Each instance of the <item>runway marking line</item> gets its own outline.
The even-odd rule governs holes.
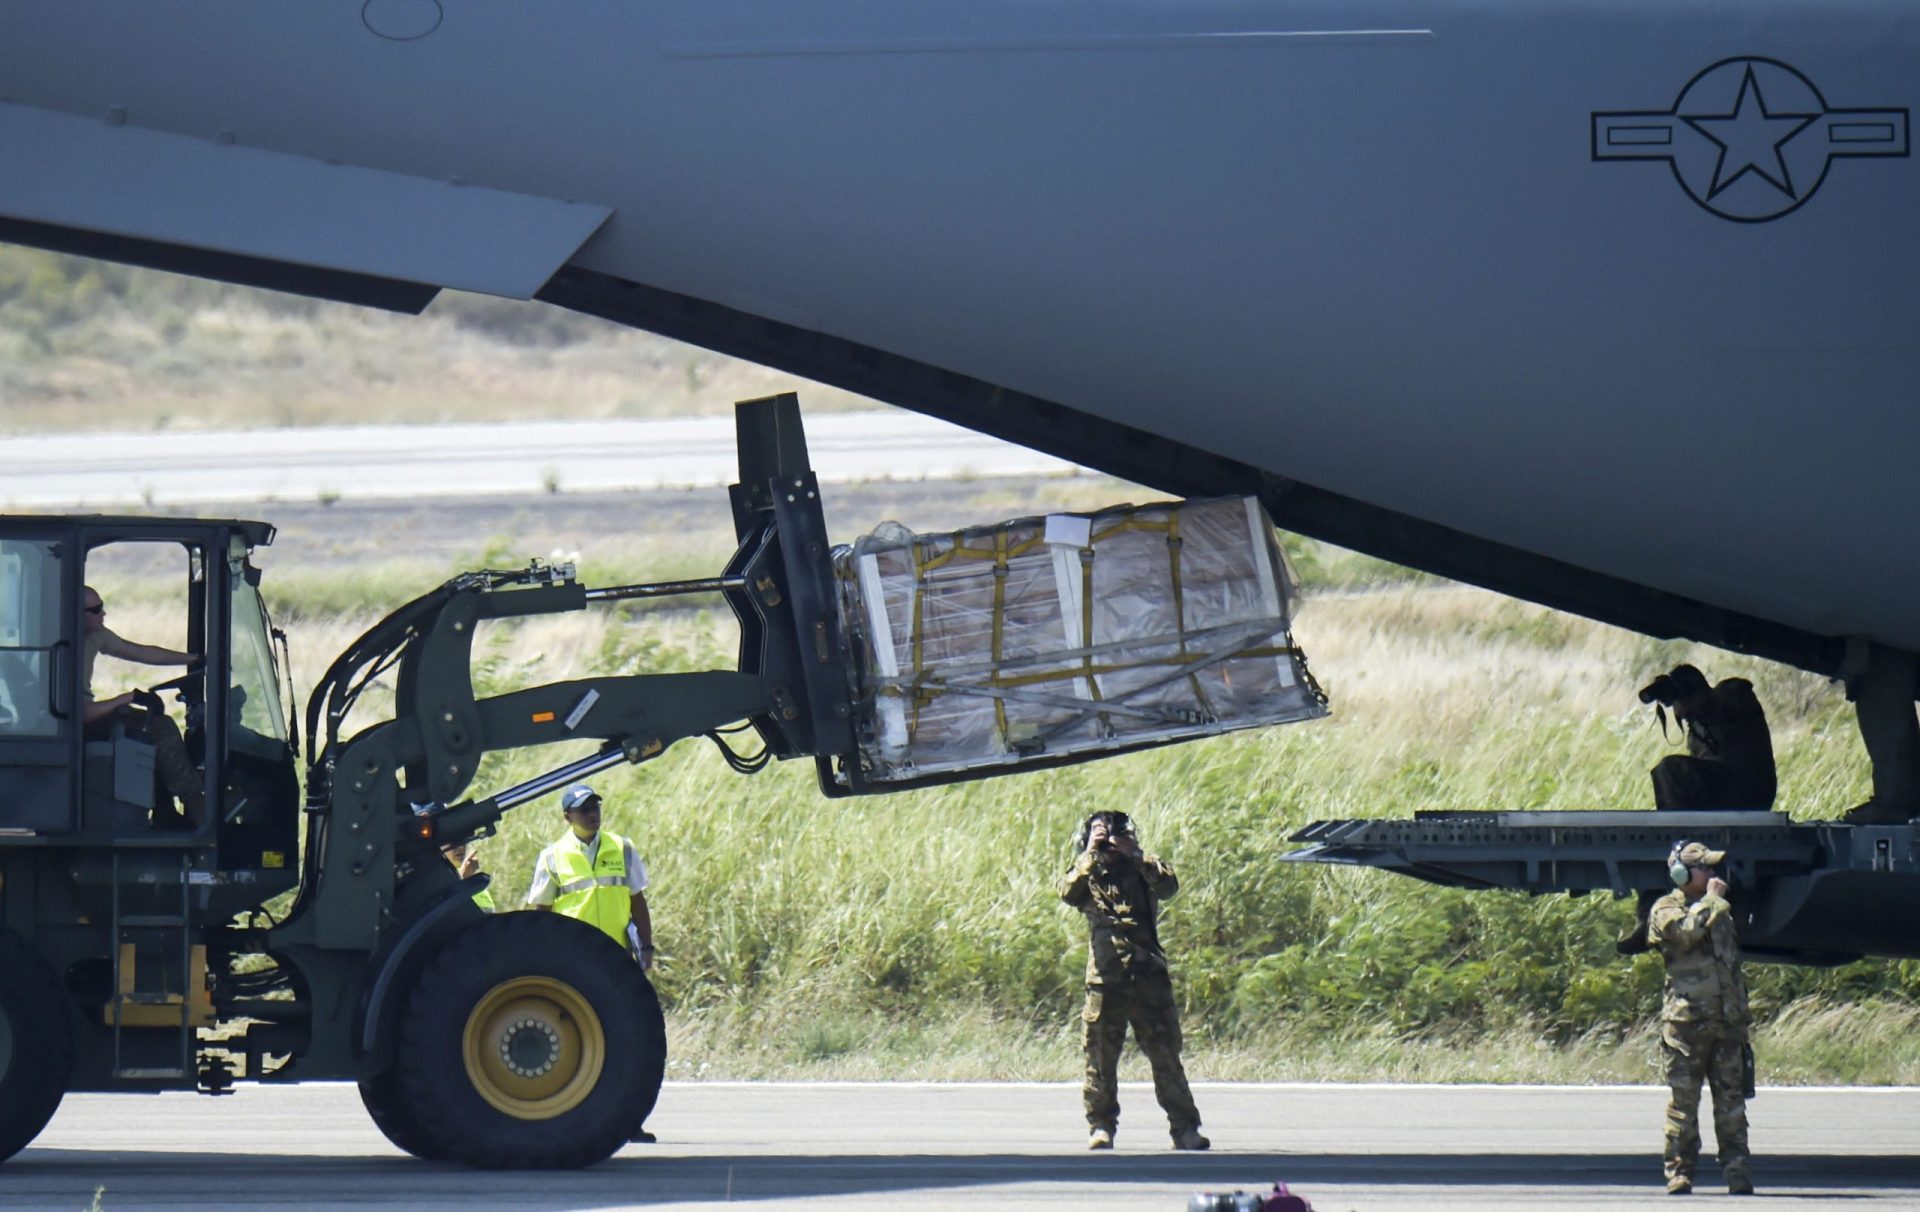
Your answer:
[[[1196,1089],[1282,1091],[1480,1091],[1536,1093],[1667,1093],[1665,1085],[1641,1084],[1560,1085],[1483,1083],[1421,1083],[1247,1082],[1202,1080],[1189,1083]],[[803,1089],[858,1088],[897,1089],[977,1089],[982,1088],[1079,1090],[1078,1081],[949,1081],[829,1080],[666,1080],[666,1087],[763,1089],[773,1087]],[[1760,1086],[1764,1094],[1920,1094],[1920,1086]],[[1127,1081],[1119,1084],[1134,1089],[1151,1089],[1151,1081]]]

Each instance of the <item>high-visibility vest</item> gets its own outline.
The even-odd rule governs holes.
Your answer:
[[[601,831],[594,861],[589,865],[583,842],[571,832],[548,850],[549,873],[556,885],[554,911],[596,926],[624,947],[628,944],[627,928],[633,916],[624,855],[628,843],[610,832]]]

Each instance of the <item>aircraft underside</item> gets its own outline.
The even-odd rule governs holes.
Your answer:
[[[0,9],[0,237],[410,311],[446,287],[549,300],[848,387],[1174,492],[1258,491],[1282,527],[1663,637],[1686,636],[1833,674],[1878,646],[1920,651],[1920,571],[1905,530],[1920,508],[1911,384],[1920,380],[1920,235],[1908,127],[1920,12],[1882,0],[1725,7],[1716,3],[1420,4],[1414,3],[950,4],[744,0],[673,9],[590,2],[554,9],[400,0],[274,8],[216,2],[194,18],[83,0]]]

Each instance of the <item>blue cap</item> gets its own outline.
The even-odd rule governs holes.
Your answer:
[[[562,798],[562,805],[563,811],[570,811],[578,807],[588,800],[596,800],[600,798],[593,788],[585,784],[577,784],[566,791]]]

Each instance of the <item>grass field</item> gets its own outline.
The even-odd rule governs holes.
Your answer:
[[[733,400],[804,389],[811,411],[873,406],[861,397],[549,305],[443,291],[423,316],[407,316],[15,247],[0,247],[0,434],[106,429],[142,431],[332,425],[658,417],[728,412]]]
[[[1670,748],[1633,690],[1680,659],[1754,680],[1775,732],[1783,808],[1802,818],[1831,818],[1866,797],[1866,764],[1840,691],[1817,678],[1692,645],[1660,643],[1306,542],[1290,544],[1312,591],[1296,630],[1333,702],[1331,719],[1214,739],[1062,770],[871,799],[828,801],[797,762],[744,779],[700,741],[595,780],[610,804],[609,828],[633,836],[649,863],[678,1076],[1073,1077],[1085,925],[1053,895],[1076,821],[1094,807],[1125,806],[1184,881],[1163,920],[1199,1077],[1648,1081],[1649,1017],[1658,1008],[1658,959],[1619,960],[1610,944],[1630,912],[1625,902],[1446,891],[1381,874],[1281,864],[1291,831],[1317,817],[1406,816],[1419,809],[1650,808],[1647,769]],[[1764,1081],[1920,1081],[1920,964],[1874,960],[1830,970],[1752,967]],[[492,624],[475,640],[481,692],[576,676],[730,667],[734,635],[724,613],[616,610]],[[402,566],[370,536],[363,548],[315,523],[311,553],[296,525],[270,554],[270,594],[295,643],[295,683],[310,688],[326,661],[376,616],[371,608],[423,590],[454,567]],[[556,535],[534,505],[466,553],[494,564],[548,553],[557,540],[585,546],[589,583],[714,571],[729,548],[724,518],[675,527],[667,539],[614,513],[599,534]],[[866,525],[894,513],[923,529],[1140,497],[1140,491],[1090,477],[1017,484],[978,481],[898,511],[873,488]],[[481,850],[501,904],[518,902],[535,852],[563,827],[548,801],[513,812]],[[131,579],[106,587],[122,633],[147,638],[170,627],[148,583]],[[475,791],[507,786],[575,755],[546,749],[489,758]],[[377,719],[390,702],[374,693],[363,714]]]

